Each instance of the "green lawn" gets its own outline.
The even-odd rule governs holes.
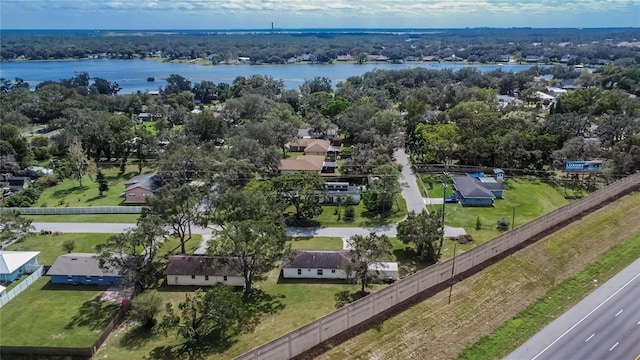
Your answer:
[[[7,248],[7,250],[24,251],[41,251],[37,258],[39,263],[45,265],[52,265],[55,261],[57,257],[65,253],[62,247],[62,243],[68,240],[75,241],[75,248],[72,252],[83,253],[95,253],[95,246],[99,244],[105,243],[108,238],[113,234],[89,233],[64,233],[60,235],[41,235],[36,233],[32,236],[28,237],[22,242],[13,244]]]
[[[443,198],[443,188],[442,183],[441,176],[437,175],[420,175],[424,187],[427,191],[429,198],[436,198],[438,199]],[[450,181],[446,189],[446,195],[451,195],[453,192]],[[429,187],[434,186],[431,188]]]
[[[290,159],[294,160],[299,156],[304,155],[304,152],[292,152],[290,151],[286,153],[286,155],[285,159]]]
[[[118,223],[135,224],[139,216],[138,214],[82,214],[80,215],[25,215],[23,216],[33,220],[33,222],[52,222],[57,223],[61,222],[78,223]]]
[[[164,241],[158,252],[159,257],[163,256],[167,257],[171,255],[175,255],[180,253],[180,243],[179,238],[171,237]],[[198,234],[192,234],[191,239],[185,242],[185,249],[187,254],[193,254],[194,252],[199,246],[202,241],[202,235]]]
[[[519,179],[509,179],[505,183],[504,199],[496,199],[493,207],[464,207],[459,204],[445,204],[445,224],[454,227],[463,227],[468,233],[472,235],[476,243],[484,242],[500,234],[496,227],[496,222],[503,217],[511,223],[513,214],[515,219],[515,227],[519,226],[560,207],[570,202],[550,186],[542,182]],[[476,230],[476,220],[479,216],[482,226],[480,230]],[[437,210],[441,205],[434,205]]]
[[[323,210],[322,214],[313,219],[318,222],[320,226],[327,227],[369,227],[385,225],[401,221],[407,214],[406,200],[401,196],[399,194],[396,198],[393,210],[386,217],[372,216],[367,213],[362,200],[359,204],[354,206],[355,210],[355,219],[351,221],[344,220],[344,206],[341,210],[341,219],[338,221],[338,213],[337,215],[338,206],[332,205],[322,205]]]
[[[109,322],[118,308],[117,304],[100,301],[100,295],[106,288],[92,285],[88,286],[58,285],[51,284],[49,276],[43,276],[10,302],[0,309],[0,341],[2,345],[11,346],[44,346],[67,347],[88,347],[92,345]]]
[[[343,243],[341,237],[291,237],[290,243],[293,249],[305,249],[309,250],[313,249],[324,250],[339,250],[343,249]]]
[[[128,165],[124,174],[119,174],[119,167],[115,166],[101,169],[105,176],[109,184],[109,190],[103,193],[103,197],[99,197],[98,185],[95,181],[95,175],[93,180],[87,176],[83,177],[82,186],[80,186],[78,180],[66,179],[55,186],[44,190],[39,200],[31,207],[75,207],[98,206],[114,206],[123,205],[124,197],[121,196],[125,188],[124,183],[132,177],[137,175],[137,165]],[[144,169],[142,174],[151,172],[151,169]]]

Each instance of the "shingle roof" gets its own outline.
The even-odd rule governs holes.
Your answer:
[[[111,268],[107,269],[103,269],[99,267],[98,254],[92,253],[71,253],[59,256],[51,267],[47,273],[47,275],[63,275],[67,276],[72,275],[95,276],[122,276],[122,269]]]
[[[41,252],[17,251],[0,251],[0,274],[10,274],[28,262],[39,254]]]
[[[454,186],[460,193],[464,198],[489,198],[494,199],[495,197],[490,191],[479,183],[475,178],[468,176],[453,176]]]
[[[154,192],[160,187],[162,182],[161,179],[157,173],[150,173],[152,174],[141,175],[135,176],[126,182],[125,185],[126,187],[125,192],[131,189],[136,188],[141,188],[149,190]]]
[[[281,268],[304,268],[327,269],[340,269],[350,262],[350,250],[298,250],[294,252],[294,256],[292,260],[285,260],[282,264]]]
[[[323,167],[325,157],[321,155],[300,155],[295,160],[289,159],[285,159],[281,160],[279,170],[297,171],[321,171]]]
[[[305,154],[307,152],[327,152],[331,146],[329,141],[325,140],[315,140],[307,145],[304,150]]]
[[[196,275],[219,276],[242,276],[241,273],[231,268],[232,262],[236,262],[241,261],[237,258],[218,258],[206,255],[189,254],[191,255],[181,255],[171,256],[167,267],[164,272],[164,275]]]

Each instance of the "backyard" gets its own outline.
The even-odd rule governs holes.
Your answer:
[[[37,258],[39,263],[43,265],[52,265],[58,257],[66,252],[63,250],[62,245],[65,241],[72,241],[76,244],[72,252],[79,253],[95,253],[95,246],[99,244],[105,243],[112,234],[88,233],[67,233],[43,235],[36,233],[31,236],[27,237],[24,241],[13,244],[7,248],[7,250],[20,251],[41,251]]]
[[[110,302],[102,301],[99,296],[107,288],[93,285],[81,286],[51,284],[49,276],[43,276],[6,305],[0,309],[0,324],[1,344],[7,346],[91,347],[118,309],[120,305]]]
[[[65,179],[57,185],[43,190],[42,194],[33,207],[76,207],[99,206],[116,206],[121,205],[125,198],[120,196],[125,189],[124,185],[126,181],[138,174],[138,170],[137,165],[127,165],[125,173],[120,174],[118,166],[105,167],[101,169],[109,185],[109,190],[103,193],[102,198],[99,194],[98,185],[95,181],[95,174],[91,179],[87,174],[82,178],[82,187],[77,180],[71,179]],[[151,172],[150,168],[144,168],[143,174]]]

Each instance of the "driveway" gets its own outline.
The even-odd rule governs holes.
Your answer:
[[[403,148],[394,151],[394,157],[397,163],[402,166],[400,181],[402,185],[402,195],[406,202],[408,211],[413,211],[416,213],[422,212],[425,208],[425,202],[418,187],[417,179],[412,170],[410,164],[409,159]]]

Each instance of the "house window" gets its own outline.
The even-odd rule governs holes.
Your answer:
[[[72,276],[70,274],[68,277],[67,275],[67,280],[72,280]]]
[[[321,275],[319,276],[323,275],[323,269],[318,269],[317,271],[317,275]]]
[[[209,276],[207,275],[205,275],[205,281],[208,281],[209,280]]]
[[[331,272],[334,273],[337,271],[334,269],[332,269]]]
[[[195,275],[191,275],[191,278],[194,279],[197,277]]]
[[[223,281],[227,281],[228,277],[227,279],[227,276],[223,276]]]
[[[302,270],[301,269],[297,269],[297,274],[300,275],[302,274]]]
[[[128,196],[131,197],[135,197],[136,195],[136,193],[128,193]]]

